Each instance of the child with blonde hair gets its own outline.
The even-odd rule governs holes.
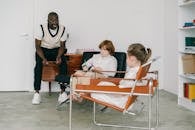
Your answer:
[[[136,77],[136,75],[141,65],[142,65],[147,62],[150,57],[152,52],[150,48],[145,48],[142,44],[138,43],[134,43],[136,44],[131,44],[128,48],[127,53],[127,57],[126,62],[127,60],[127,65],[129,68],[124,78],[127,79],[135,79]],[[128,99],[128,95],[124,95],[110,94],[106,94],[92,93],[91,96],[92,97],[98,100],[112,104],[116,106],[124,108],[126,103]],[[119,87],[122,88],[131,88],[133,85],[134,81],[126,80],[121,80],[119,83]],[[128,108],[132,108],[132,104],[131,106]]]

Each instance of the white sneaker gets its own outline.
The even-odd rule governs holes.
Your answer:
[[[66,101],[68,98],[67,94],[64,92],[62,93],[60,93],[58,99],[58,103],[60,104]]]
[[[33,97],[32,102],[33,105],[37,105],[40,104],[41,100],[41,97],[39,93],[35,93]]]
[[[68,86],[65,90],[66,94],[69,95],[70,95],[70,88]]]

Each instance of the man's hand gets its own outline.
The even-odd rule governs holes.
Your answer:
[[[56,64],[61,64],[62,60],[61,62],[61,57],[57,57],[56,60]]]
[[[48,59],[43,59],[42,64],[44,65],[48,65],[49,64],[47,60]]]

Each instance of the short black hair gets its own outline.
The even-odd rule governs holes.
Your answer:
[[[48,14],[48,18],[52,16],[55,16],[58,20],[58,14],[55,12],[51,12]]]

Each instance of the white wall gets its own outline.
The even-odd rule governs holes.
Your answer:
[[[178,93],[178,39],[177,41],[178,35],[178,30],[177,11],[177,0],[165,0],[165,17],[164,21],[165,25],[164,38],[165,39],[164,44],[164,65],[164,86],[163,88],[168,91],[173,93],[176,94]]]
[[[164,40],[164,26],[163,15],[164,11],[163,4],[163,0],[121,0],[70,0],[65,0],[56,2],[52,0],[36,0],[35,13],[35,26],[37,26],[41,23],[45,23],[47,19],[48,12],[52,11],[56,11],[60,16],[60,22],[65,25],[69,29],[70,35],[70,40],[67,45],[69,52],[74,52],[78,48],[91,48],[98,49],[97,47],[100,42],[105,39],[109,39],[113,41],[118,52],[119,51],[125,51],[130,43],[138,42],[142,43],[148,47],[152,48],[153,52],[153,56],[163,56]],[[163,62],[164,57],[157,63],[154,64],[155,68],[160,69],[160,86],[163,86]]]
[[[176,47],[172,43],[176,44],[175,33],[176,33],[172,25],[177,24],[175,8],[175,1],[165,0],[107,0],[60,0],[56,1],[52,0],[29,0],[32,7],[34,1],[34,17],[35,15],[34,24],[29,22],[31,27],[38,27],[38,24],[46,22],[48,11],[55,11],[59,13],[60,17],[60,22],[68,27],[70,34],[70,40],[67,45],[70,52],[74,52],[77,48],[93,48],[97,49],[99,42],[105,39],[109,39],[113,41],[118,51],[125,51],[130,43],[136,42],[140,42],[144,44],[148,47],[152,48],[153,52],[153,56],[162,56],[161,60],[154,65],[154,69],[160,69],[160,87],[172,92],[175,92],[176,80],[177,68]],[[33,87],[33,82],[34,52],[35,50],[33,40],[30,40],[25,46],[27,48],[25,55],[22,57],[30,63],[25,64],[24,68],[19,68],[23,73],[22,69],[26,68],[25,77],[26,84],[32,91]],[[16,46],[12,51],[17,50],[23,52],[25,48],[20,48],[20,46]],[[13,19],[7,18],[3,25],[9,25],[8,23]],[[6,43],[10,36],[6,35],[3,39],[6,39],[0,44]],[[26,14],[30,8],[24,8],[27,10],[23,17],[26,18],[30,14]],[[23,60],[21,59],[13,64],[20,65]],[[6,54],[6,50],[1,49],[1,55]],[[5,57],[1,56],[1,61],[8,61]],[[1,7],[1,13],[7,14]],[[33,13],[30,18],[27,21],[33,20]],[[9,48],[12,44],[5,44]],[[14,19],[18,18],[16,13]],[[1,34],[3,34],[3,30],[0,30]],[[30,36],[34,34],[30,31]],[[6,63],[3,67],[7,66]],[[14,11],[12,11],[13,15]]]
[[[163,9],[162,0],[135,0],[137,1],[129,0],[98,0],[94,1],[88,0],[65,0],[56,2],[52,0],[36,0],[35,12],[36,18],[36,25],[42,23],[46,22],[48,11],[55,11],[59,13],[60,17],[61,23],[67,25],[68,29],[70,30],[71,42],[69,45],[69,51],[73,53],[77,47],[81,48],[81,46],[84,48],[93,48],[97,46],[102,39],[110,39],[114,42],[117,49],[120,50],[126,50],[129,43],[134,42],[141,42],[153,47],[153,44],[156,48],[158,42],[158,49],[163,46],[160,42],[162,42],[163,34],[161,31],[163,30],[163,16],[162,18]]]

